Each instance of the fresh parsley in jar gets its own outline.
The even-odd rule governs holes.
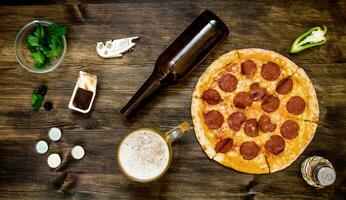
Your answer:
[[[37,23],[36,27],[33,33],[27,37],[27,47],[30,52],[36,68],[43,68],[49,63],[51,58],[59,57],[64,48],[63,36],[67,33],[67,28],[64,26],[55,24],[51,24],[47,26],[42,26],[41,24]]]

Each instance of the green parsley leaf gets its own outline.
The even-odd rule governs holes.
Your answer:
[[[64,48],[64,44],[62,38],[67,31],[67,29],[65,26],[53,24],[47,26],[43,26],[38,23],[33,34],[28,36],[27,41],[27,47],[31,54],[37,68],[41,68],[45,66],[49,62],[51,58],[60,56],[60,55]]]
[[[38,47],[27,45],[28,50],[32,53],[33,52],[35,52],[39,50],[39,47]]]
[[[36,111],[38,111],[42,105],[44,98],[42,95],[35,93],[33,93],[32,96],[31,102],[32,108]]]
[[[54,24],[52,24],[48,26],[47,29],[51,37],[55,37],[56,38],[64,36],[64,34],[65,34],[67,30],[65,26]]]
[[[53,57],[59,56],[63,48],[62,36],[66,33],[66,27],[64,26],[53,24],[47,27],[49,34],[48,45],[51,49],[51,53],[46,53],[47,57],[51,57],[47,55],[53,55]]]
[[[44,35],[44,30],[41,24],[37,24],[36,27],[35,32],[34,30],[34,35],[40,39],[43,39],[45,34]]]
[[[36,36],[30,35],[27,40],[28,45],[31,47],[33,47],[40,46],[38,37]]]
[[[48,51],[43,51],[44,54],[49,58],[55,57],[59,56],[62,51],[63,48],[61,47],[57,47],[59,48],[55,48]]]
[[[43,67],[46,62],[46,58],[44,54],[40,51],[35,51],[37,52],[32,52],[32,54],[31,54],[33,59],[35,62],[35,66],[39,68]]]
[[[58,43],[58,39],[60,38],[51,37],[48,41],[48,45],[50,49],[54,49],[58,48],[59,44]]]

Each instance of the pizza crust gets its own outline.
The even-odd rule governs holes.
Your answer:
[[[256,59],[264,61],[270,61],[274,62],[279,65],[286,75],[291,75],[295,73],[299,68],[298,66],[286,57],[273,51],[263,49],[255,48],[248,48],[250,49],[245,49],[237,50],[240,60],[244,59]]]
[[[300,128],[299,133],[297,137],[291,140],[285,139],[285,150],[281,153],[277,155],[273,155],[268,152],[267,153],[266,157],[268,162],[269,168],[271,173],[279,171],[291,165],[301,154],[306,148],[313,138],[317,127],[317,123],[307,122],[308,121],[294,119],[298,124]],[[281,137],[280,131],[278,128],[273,135],[280,135]]]
[[[305,110],[302,114],[297,116],[291,115],[291,117],[295,117],[301,119],[302,119],[313,122],[318,123],[319,119],[319,108],[317,96],[313,85],[311,81],[304,70],[304,69],[300,68],[292,77],[293,83],[293,88],[290,96],[296,96],[294,95],[300,96],[304,99],[306,106]]]
[[[242,158],[240,154],[237,152],[231,151],[225,154],[219,152],[213,159],[222,165],[233,169],[241,172],[255,174],[260,174],[269,173],[269,169],[267,163],[266,164],[266,159],[264,154],[260,154],[255,158],[254,159],[249,161]]]
[[[237,50],[239,57],[239,62],[241,62],[247,59],[250,59],[254,61],[257,65],[257,72],[258,72],[255,77],[249,80],[251,82],[250,84],[254,82],[258,82],[260,83],[262,87],[266,88],[269,93],[273,93],[277,92],[275,90],[276,86],[281,79],[291,76],[296,73],[299,68],[297,65],[290,60],[284,56],[272,51],[268,50],[261,49],[255,48],[251,48],[249,49],[245,49]],[[273,81],[268,81],[263,78],[260,72],[261,70],[262,65],[268,62],[269,61],[271,61],[279,65],[281,71],[280,75],[277,80]]]
[[[212,159],[216,154],[214,147],[211,143],[207,138],[204,132],[204,122],[200,119],[203,119],[203,113],[199,110],[200,104],[199,98],[193,97],[192,102],[191,110],[193,121],[195,134],[197,139],[199,142],[202,148],[210,159]]]
[[[193,120],[194,128],[196,137],[200,144],[202,148],[206,153],[211,160],[216,154],[214,148],[215,144],[212,144],[208,138],[206,137],[205,130],[208,129],[205,125],[203,120],[203,116],[202,109],[199,108],[203,106],[203,102],[200,99],[203,93],[206,86],[211,80],[214,74],[228,64],[234,62],[238,59],[238,55],[236,51],[232,51],[225,54],[216,60],[210,65],[199,79],[194,91],[192,97],[191,111]]]

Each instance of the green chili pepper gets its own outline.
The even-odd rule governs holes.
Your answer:
[[[315,27],[306,32],[298,37],[291,46],[290,53],[297,53],[305,49],[315,46],[321,45],[325,43],[326,42],[326,38],[325,35],[327,31],[327,27],[325,26],[323,26],[323,30],[319,27]]]

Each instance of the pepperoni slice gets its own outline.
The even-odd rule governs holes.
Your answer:
[[[215,151],[218,153],[224,153],[228,151],[232,148],[233,144],[233,139],[229,138],[226,138],[222,140],[217,143],[215,147]]]
[[[257,70],[257,66],[256,65],[252,60],[248,59],[241,63],[241,73],[247,77],[248,78],[252,78],[255,74]]]
[[[230,92],[234,91],[237,87],[238,81],[236,77],[234,75],[227,73],[222,76],[218,82],[218,87],[219,85],[220,89],[226,92]]]
[[[305,102],[301,97],[297,96],[293,96],[293,98],[292,96],[288,102],[287,101],[286,108],[288,112],[293,114],[298,115],[304,112],[305,108]]]
[[[202,96],[202,99],[207,102],[207,103],[211,105],[215,105],[219,103],[221,101],[221,97],[219,93],[215,90],[213,89],[209,89],[205,91],[204,92]]]
[[[254,83],[250,85],[250,92],[252,96],[253,101],[258,101],[262,99],[266,94],[266,90],[265,88],[261,88],[259,85],[259,83]]]
[[[262,65],[261,72],[263,78],[269,81],[273,81],[277,79],[280,75],[281,71],[279,66],[276,63],[270,62],[267,63]]]
[[[273,132],[276,128],[276,124],[271,123],[271,118],[268,116],[264,114],[263,113],[259,119],[258,123],[259,129],[263,132]]]
[[[258,136],[258,124],[256,119],[254,118],[247,120],[244,128],[244,131],[247,136],[254,137]]]
[[[255,142],[251,141],[247,141],[247,142],[242,143],[240,147],[240,153],[245,160],[250,160],[254,159],[258,155],[260,148]]]
[[[298,136],[298,132],[300,128],[298,124],[295,121],[291,120],[287,120],[281,125],[280,130],[281,135],[286,139],[293,139],[297,137]]]
[[[280,102],[279,98],[273,95],[266,95],[263,99],[261,105],[263,110],[269,113],[275,111],[279,106]]]
[[[293,81],[292,79],[288,77],[289,78],[285,78],[279,81],[278,85],[276,87],[276,91],[277,93],[285,95],[286,94],[290,93],[292,89],[293,85]]]
[[[250,93],[248,92],[240,92],[234,97],[233,101],[233,105],[234,103],[235,107],[243,109],[247,107],[247,106],[251,106],[252,104],[252,97]]]
[[[215,110],[212,110],[210,111],[204,115],[204,121],[206,125],[207,125],[209,129],[218,129],[222,126],[224,119],[221,113]]]
[[[246,118],[245,114],[241,112],[233,112],[228,118],[228,124],[231,129],[235,131],[239,131],[243,122],[245,122]]]
[[[284,151],[285,147],[285,142],[283,138],[281,136],[277,135],[272,135],[268,141],[266,142],[265,147],[267,151],[275,155],[276,155]]]

